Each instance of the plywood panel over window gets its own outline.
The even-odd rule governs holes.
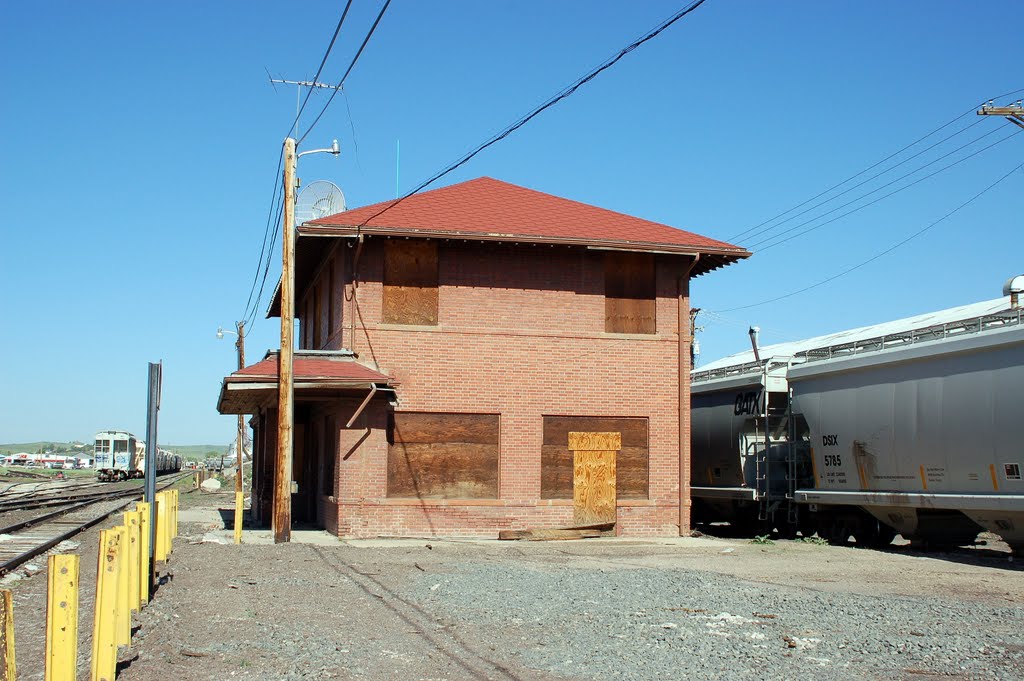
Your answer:
[[[388,431],[388,498],[407,498],[493,499],[498,497],[499,433],[499,416],[489,414],[418,413],[399,412],[392,415]]]
[[[437,242],[426,240],[390,240],[385,241],[383,281],[383,322],[388,323],[418,325],[438,325],[438,253]]]
[[[648,499],[649,462],[648,449],[648,422],[647,418],[609,417],[545,416],[543,422],[543,440],[541,462],[541,499],[573,499],[573,454],[568,449],[568,432],[620,432],[622,437],[622,448],[616,456],[616,493],[619,498],[630,499]]]
[[[608,252],[605,258],[605,286],[606,310],[605,331],[611,333],[656,334],[656,300],[654,255],[648,253]]]

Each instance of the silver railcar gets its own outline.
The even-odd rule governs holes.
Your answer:
[[[810,340],[770,347],[726,358],[693,374],[692,494],[697,518],[724,520],[757,531],[777,529],[784,534],[816,532],[834,541],[846,541],[852,534],[861,544],[886,544],[897,534],[942,545],[969,543],[982,528],[995,532],[1017,549],[1024,546],[1024,455],[1017,428],[1024,389],[1024,326],[1021,309],[1004,298]]]

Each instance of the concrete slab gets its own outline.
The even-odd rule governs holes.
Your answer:
[[[322,530],[302,529],[292,529],[291,543],[327,546],[350,546],[356,548],[397,548],[420,547],[425,545],[464,544],[506,546],[531,542],[500,541],[492,537],[413,538],[407,537],[383,537],[363,539],[341,539]],[[597,539],[579,540],[589,543],[611,544],[621,546],[649,546],[656,545],[683,548],[724,548],[748,543],[743,540],[735,540],[706,537],[662,537],[646,538],[624,537],[604,537]],[[229,539],[227,543],[233,544],[233,530],[225,528],[224,513],[233,514],[233,509],[193,508],[181,508],[179,512],[179,522],[201,524],[213,528],[205,534]],[[243,529],[242,544],[273,544],[273,535],[270,529]]]

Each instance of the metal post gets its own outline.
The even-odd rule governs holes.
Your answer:
[[[149,385],[147,411],[147,444],[145,454],[145,501],[149,503],[149,554],[148,593],[151,594],[156,580],[156,569],[154,557],[154,551],[156,543],[156,460],[158,416],[162,377],[162,362],[160,363],[149,363]]]
[[[295,243],[294,238],[295,164],[295,139],[289,138],[284,141],[284,176],[283,180],[284,198],[282,233],[283,263],[281,290],[281,344],[279,358],[278,452],[275,461],[275,482],[272,524],[275,544],[290,542],[293,432],[293,406],[294,262]]]

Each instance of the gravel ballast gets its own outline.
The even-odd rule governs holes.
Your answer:
[[[1003,548],[928,554],[897,546],[883,552],[788,541],[762,545],[739,539],[624,540],[607,538],[568,542],[522,542],[419,540],[341,542],[319,534],[293,533],[292,544],[255,543],[232,544],[215,508],[228,497],[211,495],[209,513],[198,508],[183,524],[169,563],[160,567],[162,582],[152,602],[136,616],[132,647],[121,651],[118,679],[424,679],[586,680],[595,679],[1024,679],[1024,575]],[[42,621],[45,609],[45,571],[8,582],[15,591],[19,679],[42,679]],[[83,556],[79,675],[86,679],[95,559],[95,530],[76,538]]]

